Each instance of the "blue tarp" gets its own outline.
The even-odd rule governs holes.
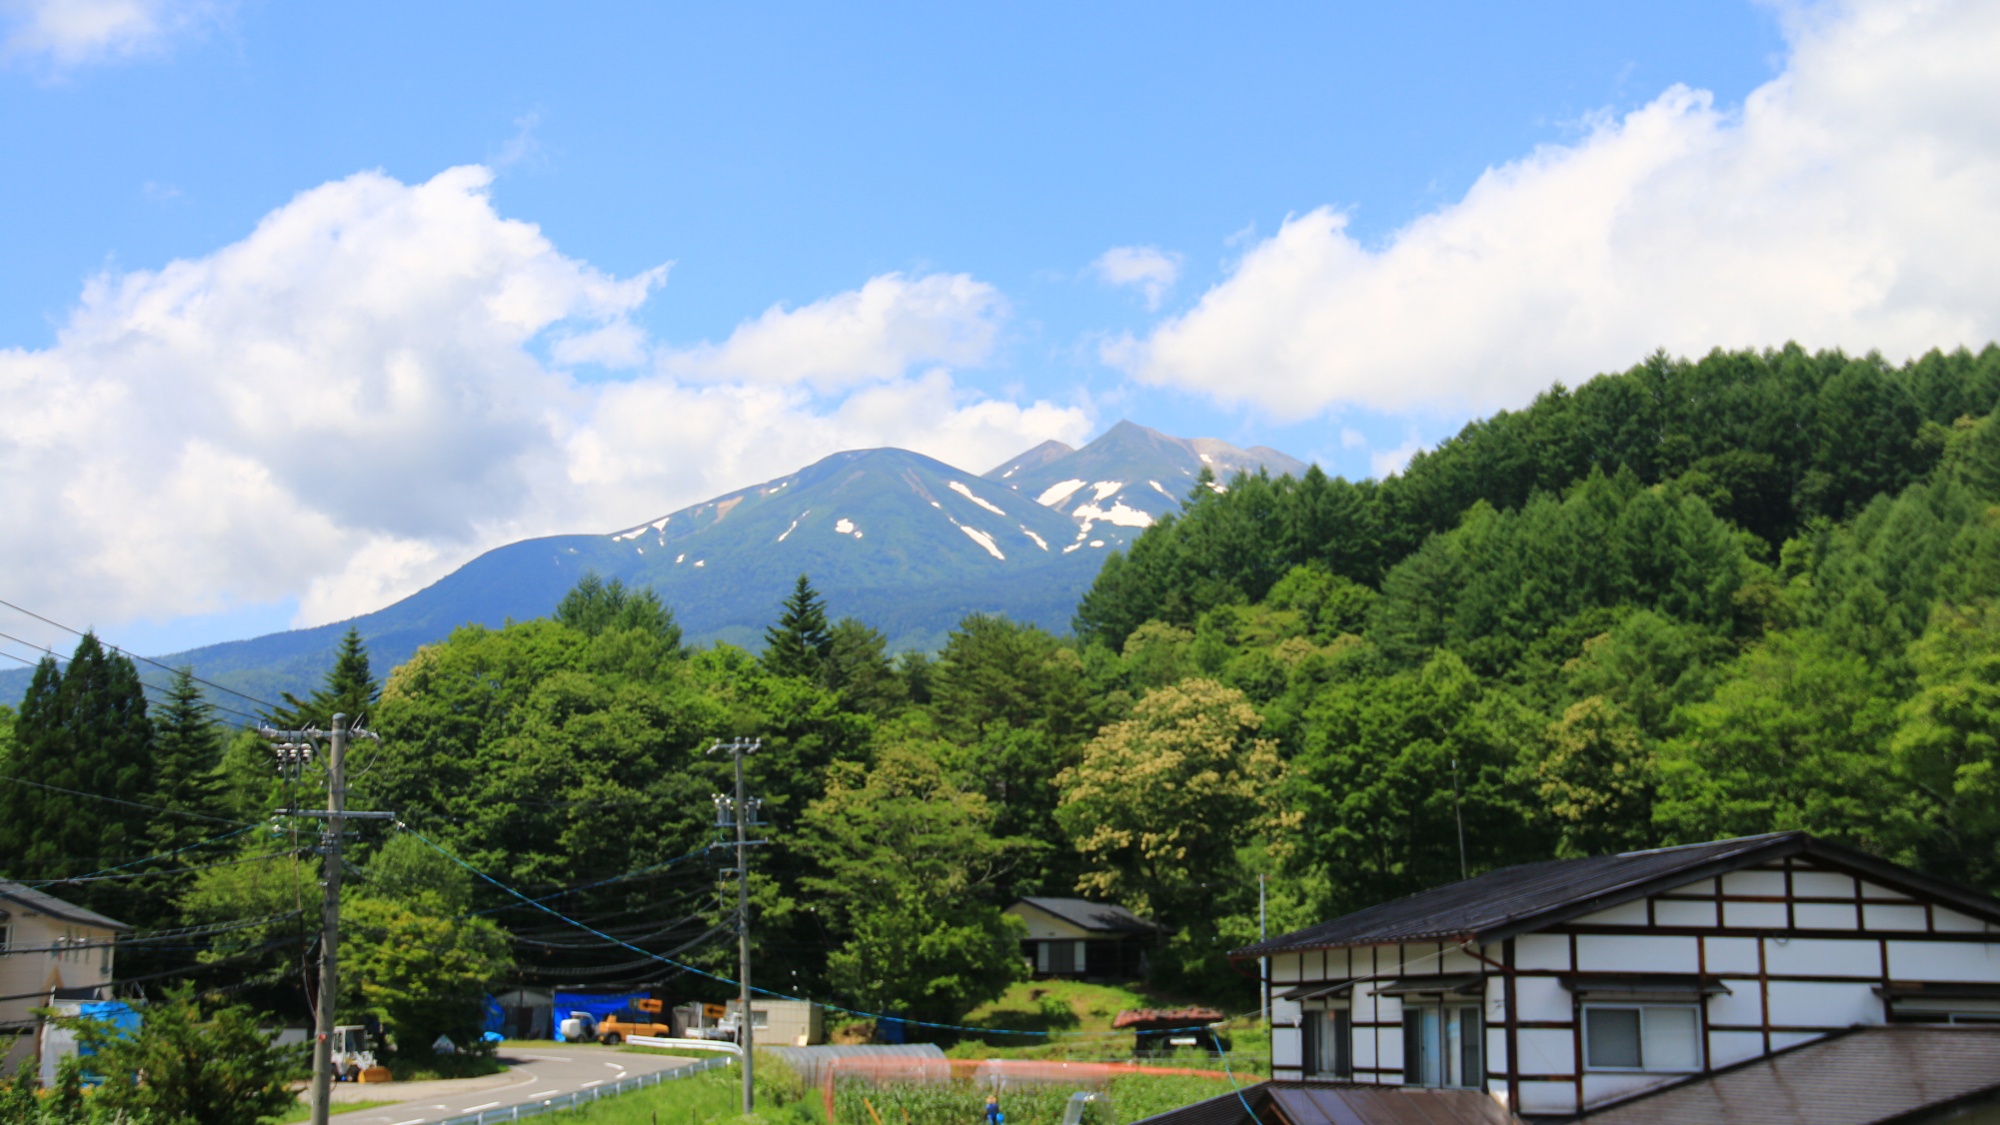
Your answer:
[[[561,1039],[560,1025],[572,1012],[581,1011],[588,1012],[597,1021],[607,1016],[633,1007],[636,1001],[650,998],[650,992],[597,993],[556,991],[554,995],[554,1010],[555,1038]]]
[[[506,1030],[506,1011],[497,998],[489,994],[484,1001],[485,1020],[483,1031],[487,1033],[496,1033],[503,1036]]]
[[[79,1016],[104,1022],[118,1029],[122,1037],[132,1035],[139,1030],[141,1023],[140,1014],[124,1001],[87,1001],[79,1003]],[[95,1052],[79,1044],[79,1054],[89,1055]]]

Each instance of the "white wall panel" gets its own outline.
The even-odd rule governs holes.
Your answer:
[[[1271,1033],[1272,1065],[1278,1067],[1298,1067],[1302,1065],[1302,1035],[1300,1029],[1274,1026]]]
[[[1854,904],[1798,903],[1794,907],[1794,918],[1796,926],[1801,929],[1824,929],[1852,931],[1858,928],[1858,915]]]
[[[1788,925],[1787,911],[1783,903],[1743,902],[1724,902],[1724,926],[1731,928],[1782,928]]]
[[[1712,1032],[1709,1037],[1709,1063],[1712,1068],[1725,1066],[1761,1055],[1763,1050],[1763,1037],[1761,1032]]]
[[[1706,968],[1709,973],[1755,973],[1759,972],[1758,939],[1750,938],[1706,938],[1705,943]]]
[[[1579,971],[1616,972],[1654,972],[1693,973],[1699,970],[1698,939],[1692,937],[1601,935],[1582,935],[1577,938]]]
[[[1707,1010],[1709,1023],[1713,1024],[1761,1026],[1763,1018],[1762,1000],[1757,980],[1737,980],[1728,983],[1733,992],[1725,995],[1719,994],[1709,998]]]
[[[1476,958],[1452,946],[1443,956],[1431,964],[1438,966],[1433,971],[1446,973],[1483,972],[1490,968]]]
[[[1892,899],[1909,901],[1911,896],[1899,891],[1863,880],[1861,884],[1863,896],[1869,899]]]
[[[1864,939],[1766,938],[1765,955],[1769,974],[1775,976],[1858,976],[1879,977],[1881,970],[1880,948],[1877,941]]]
[[[1628,1096],[1643,1090],[1685,1078],[1686,1074],[1660,1074],[1607,1072],[1592,1072],[1586,1074],[1584,1082],[1584,1100],[1586,1108],[1600,1104],[1613,1098]]]
[[[1271,972],[1273,981],[1277,983],[1295,983],[1299,981],[1300,955],[1294,952],[1274,955],[1271,959]]]
[[[1712,927],[1717,924],[1715,904],[1711,901],[1656,900],[1654,906],[1656,923],[1665,926],[1693,926]]]
[[[1355,1029],[1354,1035],[1352,1063],[1358,1068],[1370,1068],[1378,1066],[1375,1049],[1377,1037],[1372,1029]]]
[[[1569,962],[1569,940],[1566,936],[1553,934],[1528,934],[1516,938],[1516,967],[1522,969],[1569,971],[1572,967]]]
[[[1521,1056],[1520,1074],[1566,1075],[1575,1073],[1575,1044],[1569,1030],[1525,1028],[1517,1032]]]
[[[1820,1039],[1826,1036],[1821,1033],[1798,1033],[1774,1032],[1771,1037],[1772,1049],[1775,1052],[1788,1047]]]
[[[1649,920],[1645,900],[1640,900],[1618,905],[1610,908],[1585,915],[1575,920],[1576,925],[1619,925],[1642,926],[1647,925]]]
[[[1915,905],[1891,905],[1869,903],[1863,907],[1863,918],[1866,928],[1872,930],[1923,932],[1927,927],[1927,915],[1923,907]]]
[[[1520,1084],[1521,1101],[1520,1112],[1524,1114],[1563,1114],[1575,1112],[1575,1087],[1568,1083],[1542,1082],[1524,1082]]]
[[[1879,1024],[1884,1022],[1882,1003],[1866,984],[1774,981],[1769,984],[1771,1003],[1771,1022],[1775,1025],[1795,1025],[1845,1027],[1857,1024]]]
[[[1274,996],[1271,1005],[1271,1020],[1274,1026],[1298,1022],[1302,1013],[1302,1006],[1299,1001],[1282,999]]]
[[[1933,907],[1933,914],[1936,930],[1943,932],[1961,932],[1978,933],[1985,932],[1988,928],[1986,924],[1975,918],[1941,907]]]
[[[2000,982],[2000,944],[1985,942],[1917,942],[1892,940],[1888,943],[1890,972],[1893,979],[1974,982]]]
[[[1518,995],[1516,1003],[1516,1019],[1528,1022],[1564,1021],[1572,1018],[1573,1006],[1571,994],[1554,977],[1516,977]]]
[[[1783,871],[1759,870],[1728,872],[1722,876],[1723,891],[1727,895],[1780,896],[1785,895],[1785,881]]]
[[[1850,876],[1843,873],[1815,871],[1794,871],[1792,878],[1793,894],[1798,897],[1819,897],[1852,898],[1855,890],[1855,880]]]

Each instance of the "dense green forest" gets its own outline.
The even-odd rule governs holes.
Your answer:
[[[363,713],[383,743],[356,751],[355,805],[396,810],[410,830],[365,833],[352,939],[371,957],[352,1001],[416,1028],[470,1017],[422,995],[400,949],[427,944],[463,998],[492,976],[577,986],[656,983],[685,995],[723,996],[725,985],[656,957],[729,974],[734,950],[713,796],[729,787],[729,761],[704,752],[714,738],[761,737],[747,772],[768,824],[753,862],[757,983],[778,991],[949,1023],[1023,972],[1003,907],[1020,893],[1087,894],[1125,903],[1173,927],[1152,961],[1156,988],[1255,1004],[1222,955],[1256,936],[1259,875],[1268,877],[1273,926],[1287,928],[1515,862],[1801,828],[1988,890],[2000,889],[2000,352],[1931,354],[1905,365],[1791,348],[1644,362],[1479,422],[1383,481],[1249,477],[1197,483],[1185,508],[1109,559],[1065,638],[996,618],[968,617],[937,653],[892,656],[867,623],[834,616],[803,577],[761,652],[684,646],[671,611],[648,592],[586,580],[551,618],[457,632],[376,682],[354,642],[319,697],[287,701],[288,720]],[[296,1003],[302,941],[294,910],[314,861],[289,825],[201,845],[210,827],[137,811],[65,807],[59,794],[0,786],[0,853],[21,879],[95,870],[102,854],[148,841],[194,848],[145,884],[77,884],[73,896],[152,927],[275,918],[207,941],[198,957],[229,963],[267,1003]],[[287,798],[258,739],[209,737],[196,692],[153,714],[152,772],[130,711],[54,702],[79,669],[117,681],[116,659],[81,652],[65,677],[50,663],[1,746],[7,774],[95,792],[154,792],[154,801],[234,821],[260,821]],[[118,824],[118,848],[5,837],[61,809]],[[106,749],[81,751],[56,714],[90,714]],[[478,880],[424,840],[492,878]]]

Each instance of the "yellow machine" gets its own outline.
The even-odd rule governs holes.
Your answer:
[[[632,1007],[604,1017],[597,1025],[597,1038],[601,1044],[614,1045],[633,1035],[668,1037],[673,1033],[665,1013],[664,1001],[656,999],[642,999],[634,1002]]]

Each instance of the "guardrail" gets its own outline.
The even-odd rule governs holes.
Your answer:
[[[714,1040],[644,1036],[629,1036],[624,1041],[628,1044],[635,1046],[681,1050],[703,1050],[721,1052],[741,1057],[741,1047],[733,1042]]]
[[[718,1068],[732,1065],[734,1058],[710,1058],[691,1065],[628,1078],[566,1095],[442,1119],[434,1125],[496,1125],[503,1122],[513,1122],[541,1115],[575,1110],[599,1100]]]

